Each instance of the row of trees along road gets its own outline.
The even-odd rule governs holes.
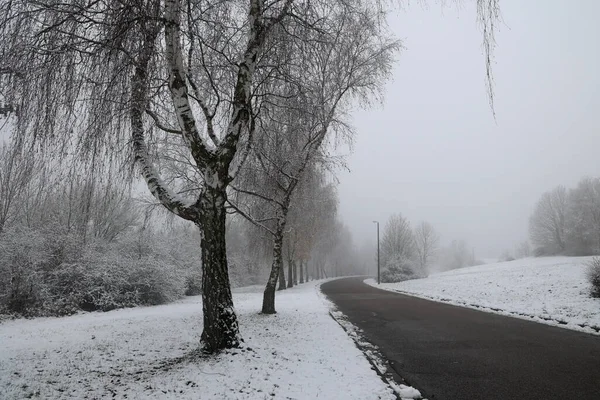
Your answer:
[[[0,204],[2,228],[0,235],[0,320],[8,315],[21,316],[63,316],[81,311],[110,310],[122,307],[161,304],[189,295],[201,294],[201,262],[198,247],[199,234],[193,225],[170,214],[148,196],[143,197],[107,173],[98,174],[96,165],[62,155],[60,163],[34,157],[13,142],[0,148]],[[289,219],[288,229],[295,228],[287,236],[290,265],[300,264],[300,272],[289,274],[299,282],[324,276],[364,273],[357,262],[349,233],[337,219],[336,195],[333,184],[327,184],[322,174],[314,177],[314,193],[309,196],[298,191]],[[227,254],[230,279],[233,286],[257,285],[266,281],[273,240],[262,240],[265,233],[235,213],[227,217]]]
[[[226,248],[226,213],[230,206],[272,232],[274,261],[264,296],[263,312],[275,312],[274,288],[281,269],[281,251],[293,198],[306,170],[327,162],[323,148],[330,135],[348,133],[348,115],[353,104],[368,104],[378,98],[400,44],[386,30],[383,2],[360,0],[329,1],[257,0],[215,2],[199,0],[53,1],[14,0],[0,2],[0,92],[6,102],[18,110],[14,135],[42,153],[48,143],[70,143],[84,157],[98,163],[132,156],[152,195],[170,212],[197,225],[201,235],[202,283],[204,322],[201,338],[205,352],[239,345],[240,335],[230,289]],[[477,12],[483,29],[488,79],[494,27],[498,14],[497,0],[477,0]],[[270,206],[270,222],[246,211],[258,198]],[[230,201],[231,190],[240,195],[235,202]],[[254,183],[252,176],[256,169],[262,171]]]

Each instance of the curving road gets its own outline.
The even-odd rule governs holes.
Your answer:
[[[379,347],[397,373],[431,400],[600,400],[600,337],[556,327],[426,300],[378,289],[362,283],[364,278],[344,278],[322,284],[321,289],[354,324],[363,330],[366,338]]]

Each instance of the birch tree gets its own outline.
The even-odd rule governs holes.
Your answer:
[[[327,141],[328,134],[349,133],[348,124],[344,119],[351,105],[357,101],[367,103],[377,98],[384,83],[390,75],[394,55],[399,48],[399,43],[389,37],[379,18],[379,13],[366,2],[352,1],[348,2],[324,2],[315,7],[307,17],[310,23],[297,25],[286,40],[288,62],[278,69],[283,83],[276,102],[259,117],[261,133],[252,144],[251,155],[255,160],[251,165],[256,165],[271,183],[272,190],[265,192],[266,185],[255,185],[251,188],[234,186],[242,194],[259,198],[270,203],[274,213],[267,216],[250,215],[237,205],[233,205],[238,211],[256,223],[263,224],[273,235],[273,265],[264,293],[262,313],[275,313],[275,290],[282,266],[282,249],[288,214],[293,195],[307,168],[320,157],[323,144]],[[266,218],[270,218],[272,228],[265,225]]]
[[[338,199],[334,184],[327,182],[325,171],[316,166],[310,166],[305,172],[304,177],[297,189],[292,202],[287,224],[288,228],[284,240],[288,249],[288,259],[299,267],[299,283],[303,283],[304,278],[309,276],[307,268],[309,260],[314,265],[321,265],[328,254],[332,252],[337,225],[336,222]]]
[[[290,14],[292,0],[272,1],[258,0],[227,2],[168,0],[137,0],[93,2],[42,0],[3,1],[0,6],[0,71],[0,90],[19,111],[16,134],[35,138],[38,144],[74,135],[78,138],[77,149],[100,157],[126,156],[125,143],[131,143],[130,152],[150,192],[163,206],[176,215],[197,225],[201,233],[204,328],[201,337],[205,352],[238,346],[240,338],[230,290],[225,243],[225,204],[227,200],[227,188],[233,177],[232,164],[240,146],[240,138],[251,133],[252,91],[261,55],[267,50],[271,30]],[[181,193],[181,182],[161,177],[160,153],[156,153],[155,138],[174,134],[178,145],[186,150],[197,180],[195,190]]]

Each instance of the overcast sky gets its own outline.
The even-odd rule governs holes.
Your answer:
[[[375,238],[374,219],[384,224],[390,214],[400,212],[415,223],[423,219],[433,223],[445,242],[462,238],[475,248],[477,257],[493,257],[528,237],[528,218],[539,196],[557,185],[573,186],[582,176],[600,176],[600,23],[600,0],[500,0],[503,22],[498,33],[494,68],[496,122],[488,105],[480,34],[475,19],[474,0],[468,0],[461,9],[432,5],[426,9],[416,3],[392,17],[391,26],[405,47],[395,67],[393,80],[387,87],[385,106],[357,113],[353,119],[358,133],[353,154],[347,158],[351,173],[339,173],[340,212],[358,244]]]

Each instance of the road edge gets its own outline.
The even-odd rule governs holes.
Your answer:
[[[319,296],[329,309],[329,314],[332,319],[337,322],[344,331],[362,353],[370,364],[372,368],[387,386],[391,389],[398,400],[427,400],[422,396],[420,391],[407,383],[405,379],[400,376],[380,350],[379,348],[366,339],[361,329],[352,324],[342,312],[338,310],[334,303],[328,299],[326,295],[321,290],[321,283],[315,287]]]
[[[592,325],[573,323],[562,320],[544,317],[539,315],[531,314],[515,311],[506,310],[499,307],[490,307],[455,299],[438,297],[420,293],[410,292],[398,289],[383,287],[377,285],[371,282],[367,282],[370,278],[366,278],[363,283],[377,289],[434,302],[471,309],[473,310],[515,318],[540,324],[551,326],[596,336],[600,336],[600,327]]]

